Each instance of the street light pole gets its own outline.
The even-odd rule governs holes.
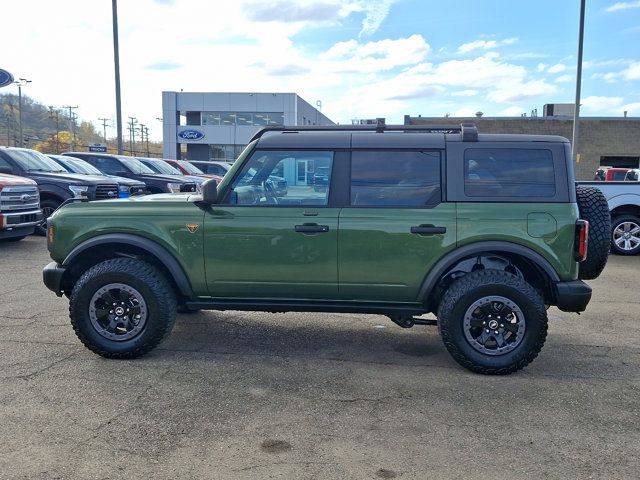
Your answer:
[[[573,134],[572,143],[572,155],[574,162],[579,162],[579,120],[580,108],[581,86],[582,68],[583,46],[584,29],[585,7],[585,0],[581,0],[580,13],[579,36],[576,83],[576,93],[574,109]]]
[[[121,101],[120,78],[119,55],[118,27],[117,14],[117,0],[112,0],[113,32],[114,56],[115,87],[116,103],[116,118],[117,140],[118,155],[123,155],[123,141],[122,120]]]
[[[19,78],[19,81],[13,83],[18,85],[19,101],[19,146],[24,148],[23,126],[22,115],[22,96],[21,91],[22,87],[32,82],[24,78]]]

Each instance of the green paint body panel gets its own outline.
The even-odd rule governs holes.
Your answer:
[[[338,291],[337,254],[338,218],[340,208],[310,208],[263,206],[214,206],[205,213],[205,264],[210,296],[217,297],[282,298],[297,299],[336,299]],[[328,232],[306,234],[295,231],[295,225],[314,224],[328,226]]]
[[[338,248],[339,268],[340,298],[347,300],[374,300],[400,302],[419,302],[418,294],[426,275],[430,269],[442,256],[456,247],[456,203],[443,203],[433,208],[343,208],[340,214],[340,222]],[[411,227],[422,225],[446,227],[446,234],[424,236],[410,233]]]
[[[561,280],[566,281],[576,280],[578,275],[578,264],[573,257],[575,238],[575,222],[579,218],[577,205],[572,203],[464,203],[457,203],[457,222],[458,246],[483,241],[504,241],[525,246],[542,255],[554,268]]]

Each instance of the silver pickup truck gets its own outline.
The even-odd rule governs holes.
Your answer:
[[[578,182],[579,184],[592,186],[601,190],[607,200],[611,214],[612,239],[612,252],[623,255],[635,255],[640,253],[640,181],[617,181],[613,182],[593,181],[591,182]]]

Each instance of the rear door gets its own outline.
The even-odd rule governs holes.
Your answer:
[[[339,284],[341,298],[352,300],[415,302],[418,298],[420,287],[430,268],[448,251],[455,247],[456,237],[455,204],[442,203],[441,175],[443,162],[440,150],[354,150],[351,159],[350,192],[349,205],[341,210],[338,244]]]

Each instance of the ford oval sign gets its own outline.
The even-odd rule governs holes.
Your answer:
[[[178,133],[178,137],[184,140],[195,140],[195,141],[203,139],[205,136],[203,132],[196,130],[190,129],[186,129],[188,130],[183,130]]]
[[[14,79],[13,75],[9,72],[5,70],[1,69],[0,70],[0,88],[8,85],[12,83],[13,83]]]

